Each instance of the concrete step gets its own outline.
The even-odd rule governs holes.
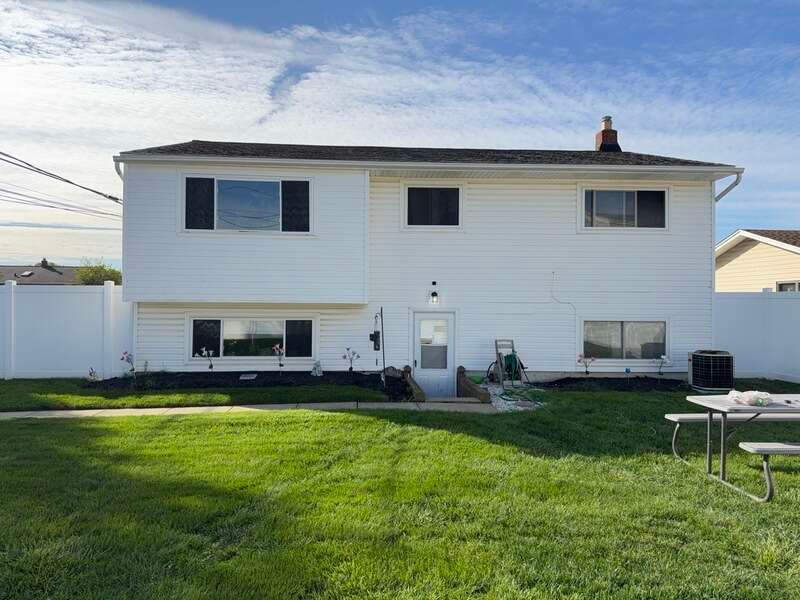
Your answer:
[[[427,402],[444,403],[460,403],[464,404],[473,403],[482,403],[479,399],[471,397],[437,397],[427,396]]]

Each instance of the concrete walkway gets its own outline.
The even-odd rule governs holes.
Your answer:
[[[0,420],[7,420],[23,418],[70,418],[93,417],[161,416],[209,413],[232,413],[274,410],[309,410],[326,411],[359,410],[392,410],[437,411],[490,414],[498,413],[497,409],[490,404],[477,403],[473,401],[461,402],[448,401],[444,402],[429,401],[424,403],[406,402],[360,402],[357,407],[355,402],[241,405],[158,408],[83,409],[71,410],[45,410],[0,412]]]

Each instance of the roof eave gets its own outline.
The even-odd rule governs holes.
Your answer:
[[[724,165],[620,165],[570,164],[544,164],[540,163],[518,164],[488,163],[380,161],[342,160],[289,159],[254,157],[228,157],[218,156],[131,154],[124,153],[113,157],[115,163],[137,162],[229,164],[306,166],[310,167],[376,169],[412,169],[436,171],[463,170],[477,170],[514,172],[527,171],[558,172],[611,173],[629,172],[641,174],[646,173],[660,174],[675,173],[707,175],[709,180],[714,180],[744,172],[744,168]]]
[[[746,239],[750,239],[756,241],[800,255],[800,247],[799,247],[764,236],[759,235],[743,229],[739,229],[722,240],[715,247],[715,257],[719,257]]]

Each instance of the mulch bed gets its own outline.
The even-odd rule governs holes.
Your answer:
[[[639,392],[656,391],[687,391],[691,390],[686,382],[678,379],[648,377],[644,376],[632,376],[628,378],[617,378],[589,377],[585,378],[569,377],[545,383],[536,383],[537,387],[567,391],[635,391]]]
[[[154,391],[176,389],[239,388],[264,388],[282,386],[351,385],[384,392],[391,401],[402,401],[411,397],[411,390],[406,381],[399,377],[387,376],[385,390],[379,374],[341,371],[326,372],[321,376],[312,376],[309,372],[286,371],[258,371],[254,380],[239,380],[241,373],[254,373],[253,370],[240,372],[161,372],[139,373],[135,379],[130,377],[119,377],[95,382],[90,385],[109,390],[147,390]]]

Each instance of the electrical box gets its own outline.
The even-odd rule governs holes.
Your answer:
[[[373,347],[374,351],[379,351],[381,347],[381,332],[377,330],[370,334],[369,335],[369,340],[373,343]]]

